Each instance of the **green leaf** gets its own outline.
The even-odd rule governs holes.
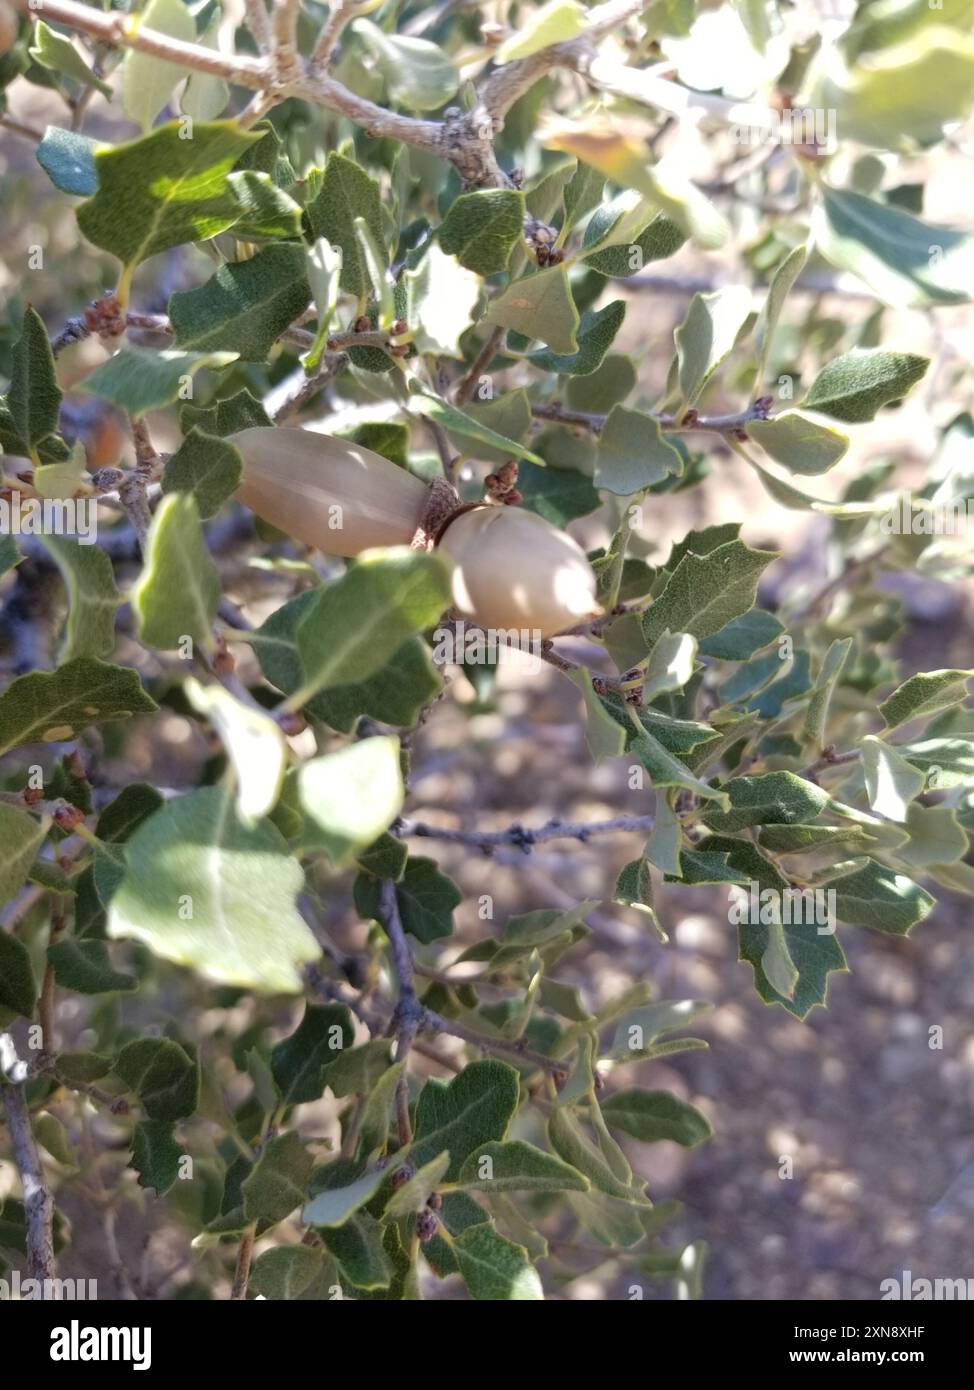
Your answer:
[[[63,192],[76,196],[88,197],[97,192],[98,181],[95,157],[97,142],[82,134],[49,124],[36,152],[38,161],[56,187]]]
[[[276,1223],[283,1220],[304,1203],[313,1166],[313,1159],[300,1136],[291,1131],[270,1140],[265,1146],[256,1164],[241,1185],[245,1217],[249,1220],[262,1220]]]
[[[337,1261],[342,1272],[355,1289],[371,1290],[389,1288],[393,1277],[393,1269],[385,1249],[382,1229],[375,1218],[366,1213],[358,1213],[338,1228],[320,1228],[321,1240]]]
[[[187,73],[184,67],[141,51],[130,50],[125,55],[122,66],[122,105],[125,115],[147,131],[168,101],[176,85]],[[196,41],[196,24],[183,0],[150,0],[136,22],[154,31],[187,43]]]
[[[530,12],[522,26],[499,47],[495,55],[495,62],[502,64],[528,57],[550,45],[567,41],[577,37],[585,27],[585,9],[575,0],[550,0],[540,8]]]
[[[752,292],[744,286],[730,285],[711,293],[694,295],[683,322],[675,331],[674,338],[677,350],[679,393],[682,404],[677,413],[694,404],[705,389],[711,378],[732,350],[750,310]]]
[[[668,1033],[686,1028],[696,1019],[714,1008],[710,1002],[686,999],[657,1001],[624,1014],[619,1021],[607,1055],[620,1060],[637,1060],[651,1050],[657,1039]]]
[[[784,627],[774,615],[760,609],[752,609],[729,623],[718,632],[700,642],[699,654],[726,660],[745,661],[778,637],[784,631]]]
[[[589,476],[573,468],[563,467],[550,463],[543,469],[525,461],[519,467],[518,488],[522,495],[524,507],[537,513],[561,529],[572,519],[588,515],[599,507],[600,500]]]
[[[180,427],[187,436],[195,428],[205,435],[222,438],[252,427],[268,427],[273,424],[258,400],[245,388],[231,396],[221,399],[212,406],[203,408],[190,405],[184,406],[180,414]],[[199,496],[197,501],[203,515],[205,510],[203,502]],[[183,490],[194,491],[193,487],[181,485]]]
[[[655,645],[646,667],[643,688],[643,703],[650,704],[661,694],[682,689],[693,676],[697,651],[697,641],[687,633],[663,633]]]
[[[807,247],[801,246],[792,250],[777,267],[770,283],[767,296],[755,326],[755,341],[758,353],[758,364],[756,382],[759,386],[763,381],[768,358],[779,319],[789,293],[805,265],[807,258]]]
[[[652,1091],[633,1088],[616,1092],[602,1104],[602,1112],[606,1121],[612,1128],[621,1130],[642,1142],[655,1142],[668,1139],[688,1148],[696,1146],[712,1137],[713,1132],[707,1119],[699,1110],[666,1091]]]
[[[330,1065],[327,1074],[327,1084],[337,1099],[352,1095],[367,1095],[389,1067],[392,1043],[387,1039],[375,1039],[355,1047],[349,1048],[338,1054]]]
[[[460,195],[451,205],[439,230],[439,240],[444,251],[457,257],[461,265],[483,277],[506,269],[513,249],[523,234],[524,195],[516,189],[481,189]]]
[[[3,857],[0,861],[0,902],[6,904],[14,898],[23,886],[31,866],[40,848],[47,836],[48,824],[13,806],[0,802],[0,843],[4,844]]]
[[[78,224],[85,238],[118,258],[128,269],[162,250],[186,243],[207,240],[230,227],[239,215],[239,201],[226,178],[238,159],[251,145],[263,138],[259,132],[243,131],[235,121],[194,124],[191,139],[185,139],[183,122],[171,122],[130,143],[99,148],[95,155],[99,191],[77,210]]]
[[[463,267],[456,257],[446,253],[434,242],[417,267],[406,271],[405,278],[408,299],[407,320],[417,330],[414,344],[418,353],[431,353],[454,358],[463,358],[459,339],[471,325],[481,293],[482,282],[479,275]]]
[[[754,604],[758,582],[763,571],[776,557],[776,553],[751,549],[741,541],[735,540],[719,546],[705,555],[685,554],[669,577],[665,586],[649,607],[642,621],[643,632],[650,650],[665,631],[688,633],[699,640],[719,633],[733,620],[749,612]]]
[[[871,859],[868,864],[857,872],[837,879],[832,885],[835,892],[835,913],[840,921],[867,927],[888,935],[904,936],[930,913],[935,905],[935,899],[912,880]]]
[[[40,1145],[61,1165],[77,1172],[79,1168],[78,1157],[69,1139],[66,1129],[59,1119],[49,1112],[42,1112],[34,1117],[32,1125],[35,1138]]]
[[[112,97],[112,88],[94,73],[68,37],[52,29],[39,19],[35,24],[29,54],[32,59],[43,67],[86,85],[92,86],[108,100]]]
[[[111,654],[115,644],[115,616],[122,597],[115,583],[113,566],[107,554],[93,545],[84,545],[72,539],[51,534],[37,537],[51,555],[63,575],[68,594],[69,610],[60,659],[67,661],[80,657],[105,657]]]
[[[721,806],[727,806],[727,796],[724,790],[713,787],[701,780],[656,737],[646,729],[641,733],[634,736],[629,744],[629,749],[648,771],[654,787],[666,787],[677,786],[692,790],[700,799],[717,801]]]
[[[470,1227],[454,1239],[451,1249],[471,1297],[476,1300],[503,1301],[544,1301],[544,1295],[541,1282],[524,1248],[504,1238],[485,1223]]]
[[[107,944],[99,940],[78,940],[72,938],[55,943],[48,948],[47,956],[57,982],[64,988],[91,995],[130,992],[139,987],[136,978],[117,971],[113,967]]]
[[[50,672],[31,672],[12,681],[0,695],[0,755],[21,744],[33,742],[62,742],[76,737],[81,730],[94,724],[155,711],[157,707],[143,689],[137,672],[128,668],[111,665],[92,658],[77,658]]]
[[[580,320],[569,285],[566,267],[560,265],[546,268],[512,283],[490,302],[483,323],[515,330],[530,339],[543,341],[553,353],[574,354],[580,350],[576,335]]]
[[[150,1119],[171,1122],[191,1116],[199,1105],[200,1091],[200,1068],[195,1058],[176,1042],[168,1038],[142,1038],[128,1043],[119,1052],[113,1064],[113,1070],[129,1091],[136,1094]]]
[[[869,806],[877,815],[901,823],[906,820],[910,803],[926,786],[926,773],[917,769],[894,748],[879,738],[869,735],[861,739],[861,747],[864,777]]]
[[[29,955],[23,943],[16,937],[3,930],[0,934],[0,1009],[10,1010],[28,1019],[33,1016],[37,1000],[37,988]],[[6,830],[5,815],[0,823]],[[8,877],[8,870],[4,865],[4,877]],[[19,891],[20,883],[14,890],[14,894]],[[12,808],[3,807],[4,812]]]
[[[324,585],[296,627],[296,640],[304,671],[304,685],[292,701],[299,704],[327,688],[362,682],[382,669],[409,637],[434,623],[450,602],[449,572],[440,557],[404,547],[364,552],[343,576]]]
[[[825,733],[832,696],[836,684],[844,668],[853,645],[852,637],[834,641],[826,652],[807,707],[803,730],[804,737],[818,749],[825,747]]]
[[[815,218],[817,248],[832,265],[857,275],[883,303],[895,308],[924,308],[936,304],[967,303],[974,297],[974,238],[970,234],[923,222],[903,210],[852,191],[823,187],[821,207]]]
[[[456,1182],[465,1158],[479,1146],[492,1140],[503,1140],[517,1107],[519,1092],[518,1074],[513,1068],[495,1060],[484,1060],[468,1064],[449,1084],[433,1077],[426,1081],[417,1102],[413,1142],[410,1152],[410,1161],[419,1167],[447,1150],[451,1160],[446,1176],[448,1181]]]
[[[775,854],[785,854],[815,851],[823,847],[843,847],[847,844],[862,849],[867,842],[863,828],[858,825],[843,827],[811,825],[785,825],[773,824],[760,827],[758,834],[759,845]]]
[[[200,288],[172,295],[169,308],[176,349],[208,352],[231,351],[242,361],[265,362],[276,339],[306,310],[312,296],[305,269],[305,253],[301,245],[268,245],[251,259],[223,266]]]
[[[321,949],[297,910],[295,901],[305,885],[300,866],[288,856],[286,844],[276,829],[265,822],[251,829],[238,820],[225,790],[207,787],[171,800],[138,829],[126,846],[127,873],[111,902],[107,932],[113,938],[136,937],[162,958],[192,967],[209,979],[271,993],[298,993],[302,988],[300,966],[318,958]]]
[[[391,101],[415,111],[430,111],[438,109],[456,93],[460,79],[457,67],[441,46],[428,40],[386,33],[370,20],[359,18],[352,22],[351,29],[361,37],[376,59],[384,77],[387,91]]]
[[[391,737],[365,738],[346,748],[303,763],[298,772],[298,788],[301,805],[311,826],[312,842],[324,847],[335,866],[346,864],[381,835],[401,812],[404,796],[399,740]]]
[[[340,1227],[359,1209],[373,1197],[388,1176],[385,1168],[378,1168],[365,1174],[346,1186],[326,1188],[315,1195],[302,1212],[302,1223],[319,1228]],[[322,1170],[318,1170],[315,1176],[319,1176]],[[327,1175],[328,1169],[323,1170]]]
[[[104,1056],[90,1052],[68,1052],[58,1054],[56,1070],[57,1078],[70,1087],[77,1087],[82,1089],[89,1084],[99,1080],[108,1075],[112,1068],[112,1060],[110,1056]]]
[[[236,810],[244,824],[252,825],[272,810],[279,796],[287,759],[287,748],[280,727],[268,714],[245,703],[217,682],[206,686],[189,677],[183,687],[192,706],[209,720],[218,733],[230,760],[236,783]]]
[[[553,1148],[566,1163],[580,1172],[597,1189],[608,1196],[641,1205],[646,1201],[630,1180],[624,1180],[615,1172],[602,1151],[592,1142],[568,1106],[554,1106],[550,1114],[548,1124],[548,1135]]]
[[[902,684],[878,706],[886,728],[892,730],[914,719],[928,716],[962,703],[968,696],[966,683],[974,674],[974,669],[945,669],[914,675]]]
[[[651,218],[648,224],[638,235],[626,236],[622,244],[613,244],[614,234],[597,238],[599,249],[583,252],[584,263],[590,268],[611,278],[628,278],[638,272],[651,262],[671,256],[683,246],[687,239],[687,233],[668,217],[661,213]],[[597,211],[586,233],[585,244],[589,245],[589,234],[593,229]]]
[[[166,462],[162,478],[162,493],[182,492],[194,498],[200,518],[205,520],[217,514],[240,484],[243,473],[243,462],[239,450],[231,443],[203,432],[194,426]]]
[[[546,349],[530,355],[529,362],[540,370],[575,376],[589,375],[599,367],[613,342],[625,318],[626,306],[623,301],[617,300],[596,311],[587,310],[581,317],[577,331],[578,351],[567,356],[561,356]]]
[[[425,1207],[430,1197],[442,1183],[450,1162],[450,1155],[444,1152],[420,1167],[404,1185],[396,1190],[386,1207],[383,1214],[385,1219],[397,1219],[411,1215]]]
[[[626,732],[622,725],[609,714],[600,698],[593,689],[591,673],[586,669],[579,669],[569,674],[569,678],[581,693],[585,704],[586,722],[586,744],[593,761],[598,763],[607,757],[617,757],[624,751],[626,740]]]
[[[137,417],[192,396],[192,379],[199,370],[206,368],[217,370],[236,360],[236,352],[189,352],[171,349],[158,352],[126,346],[88,375],[80,385],[80,390],[107,400]]]
[[[734,777],[725,787],[731,807],[727,812],[707,812],[706,823],[714,830],[729,832],[744,829],[753,825],[805,823],[816,818],[829,801],[829,795],[815,784],[787,771],[777,771],[750,777],[746,776]]]
[[[877,348],[867,349],[856,348],[828,363],[818,376],[801,403],[805,407],[849,423],[859,423],[872,420],[879,409],[890,402],[902,399],[924,375],[930,360],[913,354],[892,352]]]
[[[843,458],[848,448],[847,436],[808,419],[795,412],[787,412],[772,419],[749,421],[746,432],[776,461],[794,473],[809,476],[825,473]]]
[[[974,742],[968,739],[932,738],[898,746],[898,752],[913,766],[922,770],[929,789],[946,789],[974,784]]]
[[[410,856],[402,877],[396,884],[396,896],[404,929],[425,944],[453,934],[453,912],[463,896],[452,880],[440,873],[434,860]],[[379,886],[374,879],[361,875],[356,881],[354,892],[356,910],[365,919],[377,918],[379,903]]]
[[[149,1119],[137,1122],[133,1131],[131,1166],[137,1171],[139,1187],[154,1189],[158,1197],[164,1196],[177,1180],[184,1155],[182,1147],[173,1137],[173,1125],[171,1121]]]
[[[318,1006],[307,1003],[300,1024],[294,1033],[275,1045],[271,1053],[270,1067],[282,1100],[289,1105],[319,1100],[328,1081],[329,1066],[344,1055],[354,1039],[354,1029],[347,1008],[339,1005]]]
[[[312,1286],[322,1269],[322,1257],[319,1250],[304,1245],[275,1246],[263,1252],[254,1262],[247,1286],[256,1294],[273,1301],[295,1301]]]
[[[434,421],[451,433],[487,446],[502,453],[505,458],[515,457],[528,460],[540,466],[544,466],[544,460],[526,446],[501,434],[486,424],[435,396],[424,393],[411,396],[409,404],[410,410]],[[475,450],[468,450],[477,457],[490,457]]]
[[[679,476],[683,470],[683,457],[661,434],[659,421],[652,416],[616,405],[611,410],[600,433],[594,480],[597,487],[621,496],[630,496],[662,481],[669,476]]]
[[[636,372],[631,357],[621,353],[608,353],[597,370],[586,377],[574,377],[566,384],[565,401],[570,409],[598,413],[608,413],[614,406],[623,402],[636,387]]]
[[[495,1193],[514,1191],[549,1193],[566,1190],[587,1191],[590,1185],[583,1175],[557,1157],[521,1140],[505,1142],[489,1142],[469,1153],[461,1168],[459,1178],[460,1185],[468,1190]]]
[[[932,866],[947,866],[960,860],[967,854],[969,847],[967,835],[954,810],[947,806],[933,806],[911,805],[907,812],[905,828],[909,836],[908,842],[896,848],[895,854],[899,860],[915,869],[926,869]]]
[[[10,381],[6,403],[12,425],[27,452],[33,453],[36,445],[57,431],[62,393],[57,383],[53,355],[44,324],[34,309],[29,306],[24,313],[22,331],[11,352]]]
[[[214,120],[220,116],[229,102],[230,86],[225,79],[200,71],[192,71],[188,78],[180,100],[181,110],[195,121],[204,122]],[[213,17],[205,31],[197,35],[197,43],[216,52],[219,48],[219,34],[223,11],[218,7],[213,10]]]
[[[314,240],[323,237],[342,252],[341,288],[357,297],[366,296],[370,290],[370,279],[361,244],[355,230],[355,217],[362,217],[377,245],[382,246],[384,241],[381,202],[378,184],[355,162],[334,151],[329,155],[318,192],[305,211]]]
[[[140,639],[147,645],[163,649],[174,649],[188,637],[205,648],[212,646],[212,625],[221,593],[219,574],[207,550],[195,498],[190,493],[169,493],[163,499],[155,514],[150,530],[144,569],[131,593],[131,604],[138,620]]]

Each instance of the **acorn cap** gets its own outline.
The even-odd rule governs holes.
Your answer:
[[[486,505],[455,517],[442,533],[438,547],[454,559],[453,598],[456,609],[482,626],[497,629],[517,628],[546,638],[600,612],[596,597],[596,579],[588,559],[574,540],[538,515],[515,506]]]
[[[259,516],[290,536],[332,555],[353,556],[371,548],[410,544],[423,515],[429,490],[425,483],[377,453],[344,439],[300,429],[276,427],[253,427],[228,437],[243,455],[244,475],[237,496]]]

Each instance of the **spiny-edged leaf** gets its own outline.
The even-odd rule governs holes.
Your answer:
[[[746,881],[739,871],[729,865],[726,855],[708,851],[683,849],[680,855],[680,871],[678,875],[666,875],[668,881],[678,881],[688,884],[734,883],[741,884]]]
[[[179,492],[166,495],[155,513],[149,535],[144,569],[131,594],[131,603],[138,620],[140,637],[147,645],[163,649],[174,649],[188,637],[205,648],[212,644],[212,625],[221,593],[220,576],[206,546],[195,498],[191,494]]]
[[[51,945],[48,949],[47,958],[53,969],[56,982],[64,988],[90,995],[131,992],[139,986],[136,978],[117,971],[113,966],[107,943],[97,940],[79,940],[70,938]]]
[[[439,239],[444,251],[457,257],[461,265],[483,276],[506,270],[513,247],[522,235],[524,216],[524,195],[517,189],[481,189],[460,195],[451,205],[439,230]]]
[[[236,809],[244,823],[253,824],[272,810],[277,801],[283,779],[287,757],[287,749],[281,729],[268,713],[245,702],[217,682],[205,685],[190,677],[184,684],[184,691],[192,706],[214,726],[228,755],[236,783]]]
[[[129,1091],[135,1093],[150,1119],[170,1122],[188,1117],[196,1111],[200,1095],[200,1070],[198,1061],[176,1042],[168,1038],[143,1038],[127,1043],[114,1060],[113,1070]]]
[[[322,1256],[320,1250],[304,1245],[276,1246],[263,1252],[254,1262],[247,1287],[264,1298],[273,1301],[291,1301],[299,1299],[310,1287],[322,1270]]]
[[[699,645],[699,654],[726,660],[744,661],[782,634],[784,627],[774,615],[759,609],[752,610],[733,620],[718,632],[702,640]]]
[[[750,309],[751,293],[745,286],[730,285],[708,294],[695,293],[683,322],[676,330],[674,335],[677,351],[679,392],[683,408],[694,404],[713,375],[731,351]]]
[[[633,1088],[615,1092],[602,1105],[603,1116],[611,1128],[620,1129],[642,1142],[654,1142],[666,1139],[674,1141],[684,1147],[694,1147],[712,1137],[713,1132],[707,1118],[692,1105],[665,1091],[653,1091]]]
[[[443,680],[432,663],[425,643],[413,636],[395,651],[376,674],[357,684],[335,686],[317,694],[304,707],[306,714],[344,733],[350,732],[363,714],[385,724],[408,727],[414,723],[421,709],[438,693]],[[301,685],[302,671],[295,634],[300,620],[317,601],[317,592],[310,590],[277,609],[248,639],[256,654],[265,678],[286,694],[293,694]]]
[[[108,401],[137,417],[171,404],[189,391],[194,375],[203,368],[219,370],[237,359],[236,352],[197,352],[169,349],[157,352],[126,345],[111,358],[99,366],[84,379],[79,389]]]
[[[57,430],[62,393],[56,379],[53,354],[44,324],[35,310],[29,306],[24,313],[21,335],[12,349],[10,367],[10,382],[6,400],[7,412],[19,438],[29,451]]]
[[[835,892],[835,913],[839,920],[855,925],[864,926],[888,935],[907,936],[913,926],[924,919],[934,908],[936,900],[911,879],[871,859],[868,864],[856,872],[837,879],[830,885]]]
[[[97,169],[95,161],[96,141],[79,133],[49,124],[36,151],[37,160],[57,189],[74,196],[89,197],[97,192],[98,185]]]
[[[705,556],[685,555],[642,619],[643,632],[650,649],[665,631],[688,633],[700,640],[720,632],[728,623],[748,612],[754,605],[758,581],[765,568],[777,557],[775,552],[753,550],[738,539],[719,546]]]
[[[758,845],[776,854],[786,854],[810,852],[826,847],[837,848],[846,846],[863,848],[867,845],[866,833],[860,825],[843,826],[770,824],[762,826],[758,833]]]
[[[122,790],[115,799],[102,810],[96,823],[95,832],[98,841],[93,866],[94,882],[101,905],[107,906],[125,873],[125,859],[122,845],[146,819],[164,804],[164,799],[154,787],[144,783],[131,783]]]
[[[797,1018],[804,1018],[813,1007],[826,1004],[830,972],[848,970],[845,957],[833,931],[819,929],[815,923],[769,924],[760,922],[760,913],[749,900],[738,909],[740,959],[752,964],[757,993],[766,1003],[778,1003]],[[747,842],[712,836],[698,846],[703,850],[727,853],[729,863],[756,885],[755,894],[771,889],[779,903],[790,884],[772,862]],[[782,992],[773,981],[780,978],[782,965],[792,973],[788,992]]]
[[[184,67],[145,52],[130,50],[125,55],[122,66],[122,104],[125,115],[147,131],[168,101],[175,86],[187,74]],[[195,42],[196,24],[183,0],[149,0],[137,21],[153,31],[187,43]]]
[[[355,232],[355,217],[363,218],[376,244],[383,246],[383,225],[379,186],[358,164],[333,150],[328,159],[318,192],[305,211],[314,240],[323,237],[342,252],[341,288],[354,296],[361,297],[369,294],[371,284],[360,241]]]
[[[370,20],[361,18],[353,21],[352,26],[375,56],[384,77],[388,93],[393,102],[415,111],[430,111],[438,109],[456,93],[461,78],[456,65],[440,45],[425,39],[386,33]]]
[[[386,1219],[396,1219],[410,1215],[421,1210],[443,1181],[450,1162],[449,1153],[443,1152],[420,1167],[407,1182],[396,1190],[387,1205],[383,1214]]]
[[[630,496],[662,481],[669,476],[679,476],[683,470],[683,456],[662,436],[659,421],[654,417],[615,404],[610,412],[600,433],[595,471],[595,486],[621,496]]]
[[[136,1170],[139,1186],[154,1189],[158,1197],[164,1196],[179,1178],[180,1167],[184,1156],[182,1147],[173,1137],[173,1121],[155,1119],[137,1121],[133,1131],[131,1165]]]
[[[483,322],[488,325],[515,330],[530,339],[543,341],[553,353],[565,355],[580,351],[576,336],[580,318],[569,285],[566,267],[560,265],[546,268],[512,283],[491,301]]]
[[[587,310],[582,314],[577,331],[578,351],[563,357],[547,349],[531,354],[530,363],[542,371],[575,376],[585,376],[595,371],[600,365],[613,342],[624,320],[626,309],[625,301],[615,300],[599,310]]]
[[[727,795],[723,789],[714,788],[694,775],[689,768],[666,747],[654,734],[646,730],[633,737],[628,746],[649,773],[654,787],[681,787],[695,792],[700,799],[717,801],[721,806],[727,806]]]
[[[186,139],[183,122],[171,122],[130,143],[98,148],[95,157],[99,191],[77,210],[78,226],[90,242],[117,257],[128,268],[152,255],[177,245],[213,238],[232,224],[239,214],[239,205],[226,177],[245,150],[263,137],[260,133],[245,131],[234,121],[194,124],[191,139]]]
[[[776,461],[794,473],[811,476],[825,473],[841,460],[848,448],[847,436],[804,417],[796,412],[787,412],[772,419],[750,421],[747,427],[748,434]]]
[[[815,218],[816,246],[830,264],[859,276],[884,304],[897,308],[923,308],[938,304],[968,303],[974,295],[974,238],[969,233],[927,223],[890,204],[881,203],[853,191],[823,187],[820,207]]]
[[[880,408],[893,401],[901,400],[924,375],[930,360],[914,354],[875,349],[856,348],[828,363],[819,374],[800,404],[805,407],[849,423],[859,423],[872,420]]]
[[[730,832],[746,828],[752,825],[805,823],[816,818],[829,801],[829,795],[815,784],[787,771],[777,771],[759,775],[735,777],[724,787],[730,802],[730,809],[725,812],[707,812],[706,823],[714,830]]]
[[[404,928],[424,944],[451,935],[453,930],[453,911],[463,898],[460,891],[451,879],[442,874],[432,859],[410,856],[402,877],[396,884],[397,901]],[[364,919],[377,918],[379,909],[379,885],[370,875],[359,875],[354,888],[355,908]]]
[[[434,242],[416,268],[406,271],[407,310],[406,316],[410,324],[416,326],[415,348],[418,352],[462,359],[460,339],[473,322],[482,287],[481,276],[462,266],[455,256],[448,254]]]
[[[557,1157],[521,1140],[504,1142],[491,1142],[478,1147],[465,1160],[460,1170],[459,1181],[464,1188],[491,1193],[514,1191],[539,1192],[553,1192],[567,1190],[586,1191],[590,1185],[583,1175]]]
[[[477,1146],[493,1140],[503,1140],[517,1107],[519,1091],[518,1073],[511,1067],[496,1060],[484,1060],[470,1064],[447,1084],[435,1077],[427,1080],[417,1102],[413,1143],[410,1152],[411,1163],[422,1165],[446,1150],[452,1156],[446,1180],[456,1181],[464,1161]]]
[[[550,463],[544,469],[525,462],[519,468],[518,487],[523,499],[522,506],[541,515],[557,527],[562,528],[571,520],[588,515],[600,506],[600,499],[590,477],[574,468],[556,466]]]
[[[894,852],[899,860],[913,871],[922,871],[932,866],[946,866],[959,861],[966,855],[970,847],[967,834],[953,809],[946,805],[932,806],[913,804],[908,808],[904,828],[910,838]]]
[[[844,668],[853,645],[853,638],[838,639],[831,643],[824,657],[807,707],[803,730],[804,737],[819,749],[824,746],[826,727],[833,691]]]
[[[907,761],[893,746],[870,734],[861,740],[861,750],[864,778],[869,806],[878,815],[897,822],[905,822],[909,804],[926,786],[926,774]]]
[[[328,1186],[318,1191],[302,1212],[302,1221],[306,1224],[320,1228],[341,1226],[360,1208],[373,1197],[387,1177],[387,1172],[382,1168],[377,1168],[342,1186]],[[315,1178],[328,1173],[328,1169],[316,1171]]]
[[[359,1212],[340,1226],[319,1228],[319,1233],[324,1244],[337,1261],[341,1272],[355,1290],[381,1290],[389,1287],[393,1277],[393,1267],[386,1253],[382,1228],[377,1220],[366,1212]]]
[[[674,255],[687,241],[687,233],[668,217],[661,213],[654,216],[640,233],[627,239],[623,244],[603,244],[601,249],[584,253],[585,265],[610,278],[628,278],[650,263]],[[595,220],[594,216],[589,225],[590,230]],[[588,245],[588,230],[585,240]]]
[[[305,311],[312,296],[305,269],[305,254],[301,245],[269,245],[249,260],[222,265],[205,284],[196,289],[172,295],[169,311],[175,336],[173,345],[180,350],[208,351],[233,351],[243,361],[264,362],[278,336]]]
[[[113,566],[108,555],[96,546],[84,545],[72,539],[52,534],[37,537],[49,552],[63,575],[68,594],[69,608],[61,656],[66,661],[79,657],[105,657],[111,653],[115,644],[115,616],[122,597],[115,583]]]
[[[452,1250],[469,1293],[474,1300],[504,1301],[544,1301],[544,1295],[540,1279],[524,1248],[502,1237],[491,1225],[486,1223],[469,1228],[454,1240]]]
[[[304,1203],[313,1166],[313,1158],[298,1134],[291,1131],[270,1140],[263,1149],[257,1163],[241,1185],[245,1215],[248,1220],[263,1220],[275,1223],[285,1219],[289,1214]]]
[[[375,737],[360,740],[350,746],[303,763],[298,772],[298,790],[311,842],[324,848],[335,865],[342,865],[375,841],[400,814],[404,797],[399,740],[391,737]]]
[[[243,464],[239,450],[228,441],[203,432],[194,426],[166,462],[161,480],[163,493],[180,492],[193,495],[200,517],[205,520],[215,515],[236,490],[242,478]]]
[[[447,568],[439,557],[404,547],[364,552],[345,575],[325,585],[297,625],[296,640],[304,671],[303,698],[309,698],[323,689],[366,680],[380,670],[410,636],[435,622],[450,601],[450,582]]]
[[[887,728],[892,730],[913,719],[929,716],[963,702],[968,694],[966,683],[974,674],[973,669],[945,669],[913,675],[880,704],[879,711]]]
[[[303,224],[303,209],[290,195],[280,188],[269,174],[252,169],[239,169],[228,176],[227,183],[238,203],[238,216],[228,231],[238,241],[262,242],[283,239],[295,241],[301,236]]]
[[[0,802],[0,842],[3,846],[3,855],[0,859],[0,902],[7,903],[15,897],[22,887],[32,864],[47,835],[49,823],[39,819],[14,806]]]
[[[221,438],[249,428],[270,426],[272,422],[260,402],[245,388],[228,397],[222,398],[213,405],[205,408],[189,405],[184,406],[180,413],[180,427],[187,436],[195,428],[207,435]]]
[[[0,755],[17,746],[32,742],[62,742],[76,737],[81,730],[94,724],[155,711],[157,706],[143,689],[137,671],[82,656],[66,663],[51,672],[31,672],[12,681],[0,695]]]
[[[321,949],[295,906],[304,885],[304,871],[288,856],[286,843],[276,829],[265,821],[250,829],[238,819],[227,791],[209,786],[170,801],[142,825],[126,845],[127,872],[111,903],[107,928],[111,937],[136,937],[163,958],[192,967],[211,980],[269,992],[298,993],[302,987],[300,966],[317,958]]]
[[[31,1019],[37,1000],[37,988],[30,957],[23,943],[16,937],[3,930],[0,934],[0,1007]]]

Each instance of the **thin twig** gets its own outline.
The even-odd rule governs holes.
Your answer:
[[[456,830],[411,820],[399,821],[396,831],[403,836],[432,839],[479,848],[488,852],[498,846],[510,846],[520,849],[527,855],[535,845],[554,839],[576,839],[585,844],[593,835],[632,832],[650,832],[655,822],[655,815],[622,816],[599,822],[565,822],[555,818],[532,830],[517,823],[499,831]]]
[[[459,405],[470,399],[484,370],[496,354],[506,334],[506,328],[501,326],[494,328],[466,374],[461,381],[455,393],[455,400]]]
[[[678,416],[659,412],[646,412],[653,418],[659,421],[661,428],[671,432],[711,432],[723,435],[735,435],[745,430],[750,422],[770,418],[771,397],[761,397],[741,411],[718,415],[705,416],[692,409]],[[606,414],[568,409],[557,403],[542,404],[533,402],[531,409],[532,417],[583,427],[596,434],[601,432],[608,417]]]
[[[9,1035],[0,1037],[0,1062],[6,1075],[19,1077],[7,1083],[0,1077],[0,1088],[13,1158],[20,1177],[25,1210],[27,1265],[29,1277],[42,1281],[55,1279],[57,1275],[53,1246],[54,1201],[46,1182],[31,1126],[29,1108],[25,1097],[23,1079],[18,1075],[22,1067]]]
[[[237,1257],[233,1282],[230,1297],[231,1301],[245,1301],[256,1234],[256,1222],[247,1227],[242,1235]]]

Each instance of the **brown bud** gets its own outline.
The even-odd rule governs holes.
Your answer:
[[[43,788],[36,788],[28,787],[22,793],[23,799],[27,805],[33,805],[44,799],[44,793]]]
[[[54,821],[61,830],[71,831],[84,820],[84,812],[67,802],[63,802],[56,809],[53,816]]]
[[[353,326],[355,332],[361,333],[369,331],[372,328],[371,321],[367,315],[360,315],[355,321]]]

